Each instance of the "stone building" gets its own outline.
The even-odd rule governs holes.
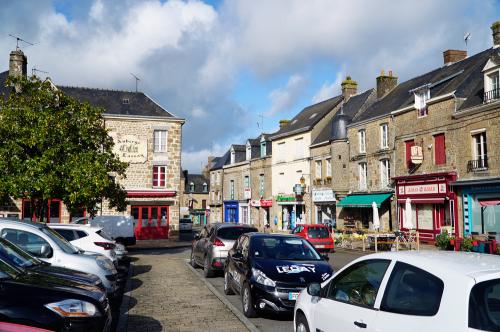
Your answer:
[[[181,165],[182,126],[185,120],[175,116],[142,92],[134,92],[75,87],[57,86],[63,92],[81,102],[88,102],[92,105],[104,108],[104,125],[109,131],[115,142],[114,150],[121,160],[129,163],[126,173],[126,179],[119,180],[127,192],[128,207],[125,212],[118,212],[108,208],[106,202],[102,203],[98,215],[132,215],[136,220],[136,235],[137,239],[152,238],[167,238],[170,230],[178,228],[180,206],[179,200]],[[48,222],[69,222],[70,216],[60,200],[54,198],[48,202]],[[6,211],[0,211],[0,214],[15,216],[24,219],[31,218],[32,212],[29,201],[20,201]],[[21,74],[26,75],[26,57],[18,50],[11,53],[10,75],[19,75],[14,71],[20,68]],[[0,76],[0,81],[4,82],[10,72],[2,72]],[[86,211],[80,211],[78,215],[84,215]],[[71,217],[77,217],[74,213]]]
[[[224,194],[223,199],[224,209],[223,220],[227,222],[239,222],[247,224],[250,222],[249,205],[249,201],[251,197],[249,189],[250,189],[250,172],[249,161],[246,157],[246,145],[240,145],[232,144],[229,150],[229,158],[228,163],[223,166],[223,182]]]
[[[210,184],[209,207],[209,217],[208,219],[210,223],[220,222],[224,220],[223,217],[223,208],[224,192],[223,181],[224,177],[223,170],[223,166],[229,162],[230,154],[229,149],[223,156],[219,157],[215,157],[212,161],[213,165],[210,169]]]
[[[181,207],[180,209],[181,213],[181,217],[185,217],[190,218],[193,222],[193,226],[202,226],[207,224],[208,220],[207,216],[209,195],[210,180],[202,174],[190,174],[186,169],[182,173],[182,184],[180,201]]]

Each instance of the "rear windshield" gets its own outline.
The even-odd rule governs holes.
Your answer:
[[[500,279],[495,279],[476,284],[472,289],[469,300],[469,328],[488,331],[500,331]]]
[[[101,229],[96,232],[96,233],[102,237],[103,238],[109,241],[113,241],[113,239],[106,233]]]
[[[259,231],[255,228],[249,227],[221,227],[217,232],[217,237],[228,240],[235,240],[242,234],[251,232],[255,232]]]
[[[309,227],[308,230],[308,236],[311,238],[327,238],[329,237],[329,233],[327,228],[323,227]]]

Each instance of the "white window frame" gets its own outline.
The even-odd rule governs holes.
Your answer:
[[[264,197],[265,191],[265,176],[264,174],[260,174],[259,177],[259,193],[261,197]]]
[[[332,169],[331,158],[327,158],[326,161],[326,175],[327,177],[331,177],[332,175]]]
[[[322,179],[322,160],[316,160],[315,163],[315,175],[316,179]]]
[[[427,104],[427,100],[431,99],[430,98],[430,89],[426,88],[427,89],[422,89],[414,92],[414,107],[416,108],[417,112],[417,117],[419,118],[424,117],[428,115]]]
[[[260,156],[261,158],[266,156],[267,151],[266,146],[266,141],[262,141],[260,144]]]
[[[363,129],[362,129],[358,131],[359,153],[366,153],[366,131]]]
[[[205,181],[203,184],[203,192],[208,192],[209,190],[208,185]]]
[[[367,163],[365,162],[363,162],[358,164],[359,172],[359,190],[364,191],[368,190],[367,189]]]
[[[154,142],[154,152],[157,153],[163,153],[167,152],[167,141],[168,131],[166,130],[154,130],[153,140]]]
[[[250,179],[249,175],[245,175],[244,178],[244,186],[245,190],[246,188],[250,188]]]
[[[232,200],[236,199],[235,198],[235,187],[234,180],[230,180],[230,197],[228,197]]]
[[[301,137],[296,139],[295,140],[295,159],[300,159],[304,158],[305,153],[304,152],[304,141],[303,137]]]
[[[233,148],[230,153],[230,164],[234,164],[235,162],[235,152]]]
[[[284,162],[285,160],[285,143],[287,142],[281,142],[277,144],[277,149],[276,153],[277,157],[277,162]]]
[[[487,144],[487,140],[486,131],[481,131],[483,132],[478,132],[472,133],[473,142],[473,146],[474,160],[483,160],[487,159],[488,155]]]
[[[247,161],[251,159],[251,144],[247,142],[246,149],[246,159]]]
[[[390,182],[390,160],[388,159],[383,159],[381,160],[380,161],[380,181],[381,187],[382,189],[387,188]]]
[[[195,185],[192,181],[189,185],[189,192],[194,192],[195,190]]]
[[[381,149],[386,149],[390,146],[388,146],[389,136],[388,129],[388,125],[387,123],[380,125],[380,129],[381,139],[380,141],[381,145]]]

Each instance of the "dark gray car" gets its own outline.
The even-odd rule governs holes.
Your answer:
[[[227,222],[223,223],[218,223],[210,224],[204,227],[200,234],[196,234],[193,242],[190,262],[193,267],[203,266],[204,277],[212,277],[216,270],[223,270],[224,264],[226,260],[228,252],[241,234],[252,232],[258,232],[257,228],[251,225]]]

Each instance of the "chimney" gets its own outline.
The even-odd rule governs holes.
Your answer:
[[[341,90],[345,101],[346,101],[352,96],[357,94],[357,82],[353,80],[350,76],[347,76],[345,80],[341,82]]]
[[[393,76],[393,75],[392,71],[389,71],[389,75],[387,77],[385,74],[383,70],[382,69],[380,76],[376,78],[377,88],[377,99],[380,99],[397,86],[397,77]]]
[[[283,119],[279,121],[279,125],[280,129],[284,127],[285,126],[290,123],[290,120]]]
[[[462,60],[466,58],[467,56],[467,51],[459,50],[447,50],[443,52],[443,56],[444,64],[445,66]]]
[[[27,74],[27,58],[24,54],[20,49],[16,49],[16,50],[11,52],[10,54],[9,69],[9,75],[12,76],[17,77],[23,75],[21,76],[26,76]]]
[[[491,26],[492,33],[493,39],[493,43],[494,47],[500,47],[500,21],[495,21]]]

